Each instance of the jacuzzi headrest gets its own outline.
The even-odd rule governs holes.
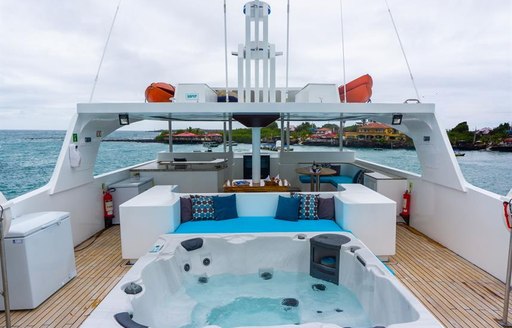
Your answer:
[[[194,239],[189,239],[181,242],[181,245],[188,251],[192,251],[201,248],[203,244],[203,239],[201,238],[192,238]]]

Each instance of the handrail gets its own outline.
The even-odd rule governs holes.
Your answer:
[[[6,264],[6,257],[4,245],[3,219],[4,209],[0,204],[0,261],[2,281],[2,290],[1,294],[4,300],[4,304],[5,318],[6,328],[11,328],[10,302],[9,295]]]
[[[503,203],[504,207],[504,212],[506,221],[510,236],[509,242],[509,246],[507,266],[506,280],[505,287],[504,303],[503,310],[503,316],[500,324],[505,327],[512,327],[512,324],[508,322],[508,315],[510,295],[511,276],[512,270],[512,230],[510,226],[510,217],[512,213],[512,197],[508,202],[506,201]],[[509,211],[507,214],[507,206]]]

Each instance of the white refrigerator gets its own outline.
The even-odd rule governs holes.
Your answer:
[[[10,305],[12,310],[25,309],[34,309],[69,281],[77,274],[76,269],[69,212],[38,212],[21,216],[12,220],[11,226],[5,238],[5,246]],[[0,309],[4,310],[3,298],[0,298]]]

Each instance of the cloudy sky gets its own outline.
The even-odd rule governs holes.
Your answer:
[[[462,121],[467,121],[472,129],[512,121],[512,2],[508,0],[483,1],[479,0],[388,0],[423,103],[435,103],[438,116],[445,127],[449,128]],[[0,129],[66,129],[77,103],[88,102],[98,66],[118,0],[32,0],[16,1],[0,0]],[[216,86],[224,86],[223,0],[151,0],[123,0],[105,57],[93,101],[98,102],[144,102],[144,89],[152,82],[161,81],[176,83],[198,82]],[[409,98],[416,98],[384,0],[343,0],[347,81],[368,73],[374,78],[373,102],[401,102]],[[340,0],[291,0],[290,37],[290,86],[301,87],[310,82],[318,82],[342,84]],[[281,52],[286,50],[286,0],[267,0],[273,9],[270,18],[270,39]],[[227,0],[228,16],[228,51],[233,51],[243,42],[244,30],[242,7],[245,1]],[[277,84],[285,85],[285,58],[278,57]],[[229,85],[236,86],[236,58],[229,56]],[[140,124],[130,128],[166,127]]]

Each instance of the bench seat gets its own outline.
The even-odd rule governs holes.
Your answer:
[[[178,228],[173,233],[181,234],[198,233],[251,233],[274,232],[315,232],[338,231],[345,231],[333,220],[305,220],[291,221],[279,220],[269,216],[260,216],[258,217],[241,217],[233,219],[223,220],[218,221],[214,220],[194,221],[190,221],[180,224]]]
[[[353,177],[341,175],[342,176],[320,176],[320,183],[329,183],[335,187],[337,187],[339,183],[340,184],[353,183]],[[308,175],[301,175],[299,178],[301,183],[310,183],[311,179],[312,178]]]

